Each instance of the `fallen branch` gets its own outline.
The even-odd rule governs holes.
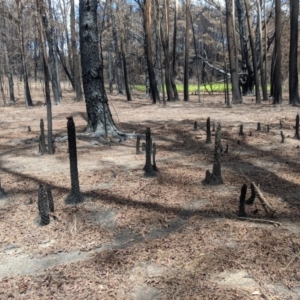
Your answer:
[[[274,221],[270,220],[262,219],[256,219],[244,217],[238,217],[239,220],[242,220],[256,223],[271,224],[275,226],[276,227],[280,226],[281,228],[282,226],[283,225],[279,222]]]
[[[298,254],[294,256],[283,270],[287,270],[288,268],[296,258],[298,258],[300,254]]]
[[[255,188],[256,194],[262,205],[267,213],[271,214],[272,217],[275,213],[275,211],[265,198],[260,190],[255,184],[254,182],[250,183],[253,184],[254,188]]]
[[[255,190],[257,196],[266,212],[272,216],[273,217],[276,211],[273,208],[268,202],[263,195],[259,188],[254,182],[250,181],[250,179],[244,174],[242,170],[240,170],[244,176],[251,184]]]

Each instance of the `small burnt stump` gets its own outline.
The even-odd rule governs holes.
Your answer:
[[[140,137],[138,134],[136,142],[136,154],[140,154]]]
[[[243,124],[241,124],[240,127],[239,136],[240,136],[244,135],[243,130]]]
[[[195,121],[194,124],[194,130],[197,131],[198,129],[197,121]]]
[[[73,120],[73,117],[68,117],[67,127],[68,133],[68,144],[69,154],[70,168],[71,186],[71,190],[65,201],[66,204],[77,204],[82,203],[84,199],[83,196],[80,191],[79,184],[79,180],[77,162],[77,156],[76,135],[75,124]]]
[[[49,224],[50,223],[49,208],[47,196],[47,193],[44,188],[42,184],[40,184],[38,192],[38,206],[40,218],[40,225],[44,226]]]
[[[239,212],[238,216],[241,217],[246,217],[247,215],[245,209],[245,201],[247,190],[247,185],[244,183],[241,189],[240,199],[239,208]]]
[[[146,130],[146,143],[145,148],[146,154],[145,152],[146,160],[145,165],[143,169],[145,172],[145,176],[156,176],[157,174],[157,172],[155,171],[151,162],[151,154],[152,146],[151,131],[149,127]]]
[[[219,184],[223,184],[223,180],[221,174],[221,154],[222,150],[221,139],[221,126],[222,125],[218,124],[215,136],[215,144],[214,157],[213,170],[211,174],[208,169],[206,172],[205,181],[205,182],[209,184],[213,184],[217,185]]]
[[[52,186],[48,185],[47,184],[46,189],[48,201],[49,211],[53,213],[54,213],[54,203],[52,193],[51,187]]]
[[[210,117],[207,118],[206,127],[206,131],[207,135],[206,142],[208,144],[212,143],[211,138],[211,130],[210,121]]]

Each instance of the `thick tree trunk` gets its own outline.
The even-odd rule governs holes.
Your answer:
[[[76,42],[75,21],[75,9],[74,0],[71,0],[71,9],[70,13],[71,27],[71,44],[73,63],[73,67],[74,81],[76,97],[76,101],[82,101],[82,91],[80,73],[79,63],[79,59],[77,49]]]
[[[278,104],[282,102],[282,89],[281,68],[282,53],[281,50],[281,30],[282,32],[281,25],[281,0],[275,0],[275,47],[274,68],[274,72],[272,84],[273,88],[273,104]]]
[[[96,135],[103,136],[111,135],[116,136],[120,136],[121,134],[116,127],[111,114],[108,104],[108,99],[104,88],[103,71],[103,66],[100,62],[99,55],[98,32],[97,23],[97,0],[80,0],[79,5],[80,46],[81,56],[82,77],[88,118],[88,130],[95,132]]]
[[[184,101],[188,101],[189,99],[189,36],[190,16],[190,0],[186,0],[186,20],[185,39],[185,46],[184,65]]]
[[[298,35],[299,29],[298,30],[299,4],[299,0],[290,0],[290,11],[291,15],[290,20],[290,42],[289,65],[289,103],[293,105],[299,103],[299,92],[298,71],[298,51],[297,53],[298,45],[298,39],[299,39]]]
[[[234,22],[233,17],[232,9],[233,9],[232,0],[228,0],[227,2],[226,0],[226,28],[227,32],[228,48],[229,60],[231,77],[232,91],[232,103],[234,104],[241,103],[242,99],[239,88],[239,80],[238,67],[236,57],[235,35],[233,23]]]

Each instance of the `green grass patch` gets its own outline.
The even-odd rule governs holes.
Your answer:
[[[225,87],[224,83],[207,83],[206,85],[202,84],[200,87],[200,92],[224,92],[225,88]],[[190,84],[189,87],[189,93],[195,93],[198,91],[197,84]],[[146,92],[146,86],[144,85],[135,85],[134,88],[138,91],[142,92]],[[176,86],[179,93],[183,93],[184,89],[183,84],[177,84]],[[231,84],[229,84],[229,89],[231,92]]]

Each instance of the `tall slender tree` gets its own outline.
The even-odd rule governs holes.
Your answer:
[[[260,87],[259,80],[258,71],[257,58],[254,40],[254,36],[253,31],[251,25],[250,14],[249,9],[250,11],[250,7],[249,0],[244,0],[245,4],[247,21],[249,34],[250,44],[252,55],[253,68],[254,72],[255,83],[256,99],[256,103],[259,104],[261,103]]]
[[[72,59],[72,63],[74,78],[74,82],[76,97],[76,101],[81,101],[82,99],[82,91],[80,74],[79,61],[79,57],[77,49],[76,37],[75,26],[75,7],[74,0],[71,0],[70,4],[71,4],[70,16],[71,34],[71,41]]]
[[[233,0],[227,0],[226,3],[226,22],[227,40],[229,59],[230,71],[231,75],[232,93],[232,103],[235,104],[240,103],[242,102],[242,98],[239,87],[239,78],[237,61],[236,48],[235,35],[234,28],[233,23],[234,25],[233,12]]]
[[[290,41],[289,64],[289,103],[293,105],[299,103],[299,91],[298,70],[298,41],[299,37],[298,35],[299,31],[298,27],[299,21],[299,0],[290,0]]]
[[[189,50],[190,52],[189,45],[190,44],[189,37],[190,17],[190,0],[186,0],[186,20],[185,39],[185,46],[184,65],[184,101],[188,101],[189,99]]]
[[[275,0],[275,37],[274,58],[273,62],[274,68],[274,72],[272,75],[272,82],[273,100],[273,104],[278,104],[282,102],[282,80],[281,75],[282,77],[281,70],[282,57],[281,44],[281,38],[282,26],[281,21],[282,17],[281,6],[281,0]]]

